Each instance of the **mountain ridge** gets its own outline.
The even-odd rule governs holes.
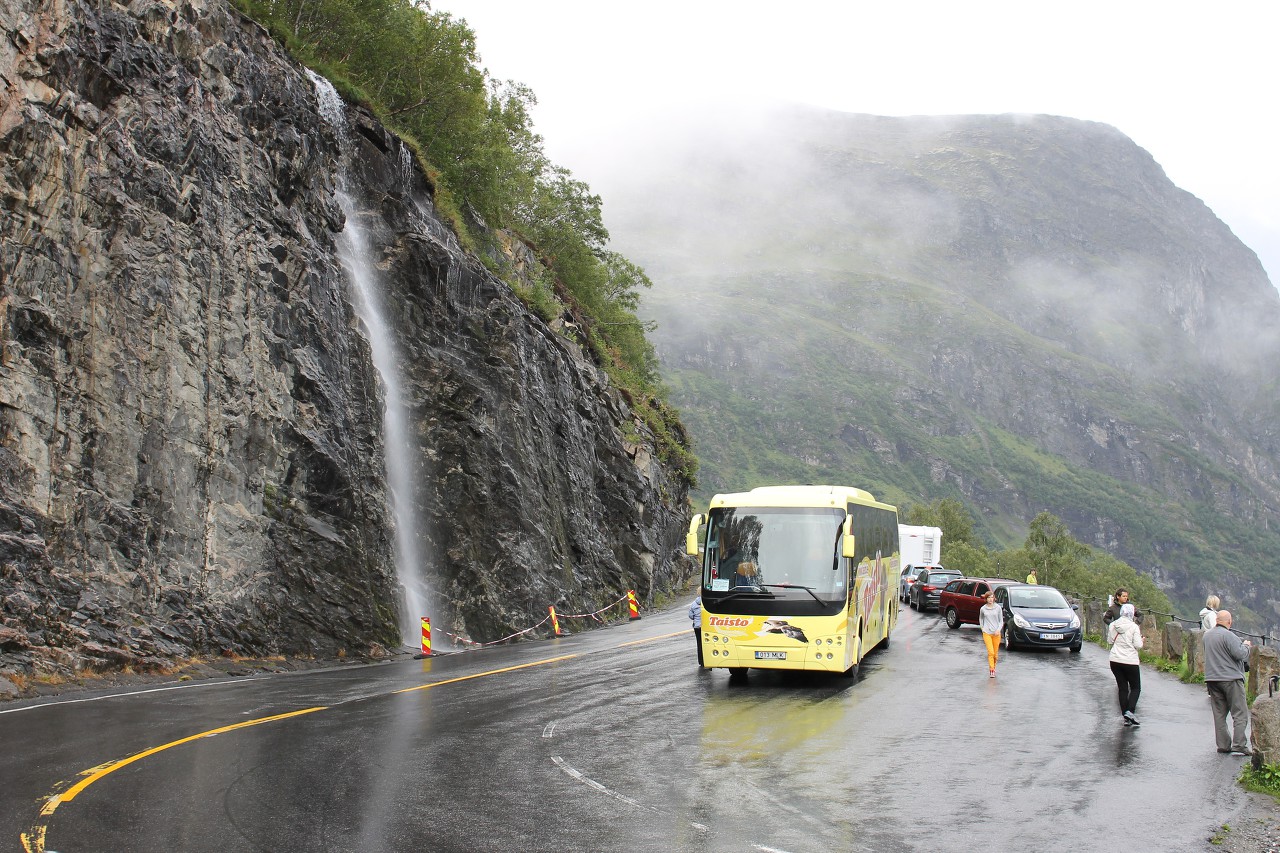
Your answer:
[[[656,284],[644,315],[657,323],[655,343],[702,462],[701,491],[733,490],[773,480],[871,482],[877,494],[901,503],[959,496],[977,510],[980,531],[995,545],[1018,544],[1027,521],[1044,508],[1064,519],[1078,538],[1113,553],[1156,578],[1184,605],[1226,585],[1259,626],[1280,624],[1280,594],[1272,556],[1280,546],[1280,465],[1274,364],[1280,363],[1280,300],[1255,255],[1199,199],[1172,184],[1152,156],[1109,125],[1050,116],[887,118],[792,108],[680,137],[663,137],[660,122],[634,139],[627,172],[593,178],[607,198],[606,216],[616,243],[647,267]]]

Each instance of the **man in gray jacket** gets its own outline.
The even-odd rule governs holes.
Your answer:
[[[1211,702],[1218,752],[1239,756],[1250,755],[1250,750],[1246,732],[1248,720],[1247,698],[1244,685],[1245,667],[1249,658],[1251,643],[1247,640],[1242,640],[1230,630],[1233,620],[1229,611],[1219,610],[1217,617],[1217,626],[1204,633],[1205,680]],[[1232,733],[1228,734],[1225,720],[1229,711],[1232,718]]]

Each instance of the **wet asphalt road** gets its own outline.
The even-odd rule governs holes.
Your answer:
[[[935,615],[904,610],[890,647],[868,657],[859,680],[752,671],[746,683],[730,685],[726,670],[698,671],[688,621],[679,610],[565,639],[392,664],[275,676],[109,697],[63,697],[50,705],[0,705],[0,849],[54,851],[558,851],[742,851],[1207,850],[1206,836],[1241,810],[1248,796],[1232,784],[1243,760],[1216,754],[1205,691],[1144,667],[1139,730],[1121,727],[1105,651],[1087,644],[1083,652],[1003,652],[998,678],[989,679],[978,629],[949,630]],[[253,724],[178,743],[195,735],[244,723]],[[81,782],[73,799],[48,803]],[[163,746],[121,767],[110,764]]]

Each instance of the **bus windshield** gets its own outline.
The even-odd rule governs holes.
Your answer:
[[[844,599],[847,593],[839,550],[841,527],[846,512],[838,508],[738,507],[712,509],[708,521],[703,577],[704,589],[715,592],[739,591],[743,594],[831,601]]]

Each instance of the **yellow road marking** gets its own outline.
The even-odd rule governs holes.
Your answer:
[[[678,631],[624,643],[620,644],[618,648],[640,644],[671,637],[682,635],[688,633],[688,629]]]
[[[62,803],[69,802],[95,782],[130,764],[168,749],[208,737],[227,732],[324,710],[330,706],[319,706],[311,708],[238,723],[203,732],[143,751],[122,760],[103,764],[82,772],[90,774],[64,793],[51,796],[42,807],[40,813],[42,817],[50,817]],[[440,681],[396,691],[393,693],[406,693],[542,665],[575,658],[579,654],[569,654],[518,665]],[[25,853],[45,853],[47,823],[33,826],[30,833],[20,833],[20,839]],[[669,634],[625,644],[631,645],[676,635],[683,632]]]
[[[578,654],[569,654],[528,663],[440,681],[394,691],[397,694],[423,690],[438,686],[470,680],[491,675],[523,669],[578,657]]]
[[[50,814],[63,802],[69,802],[90,785],[102,778],[136,761],[176,746],[207,737],[239,729],[325,710],[327,706],[321,706],[243,722],[207,731],[143,751],[127,758],[107,765],[78,783],[63,794],[53,797],[46,806],[47,812],[42,809],[42,814]]]

